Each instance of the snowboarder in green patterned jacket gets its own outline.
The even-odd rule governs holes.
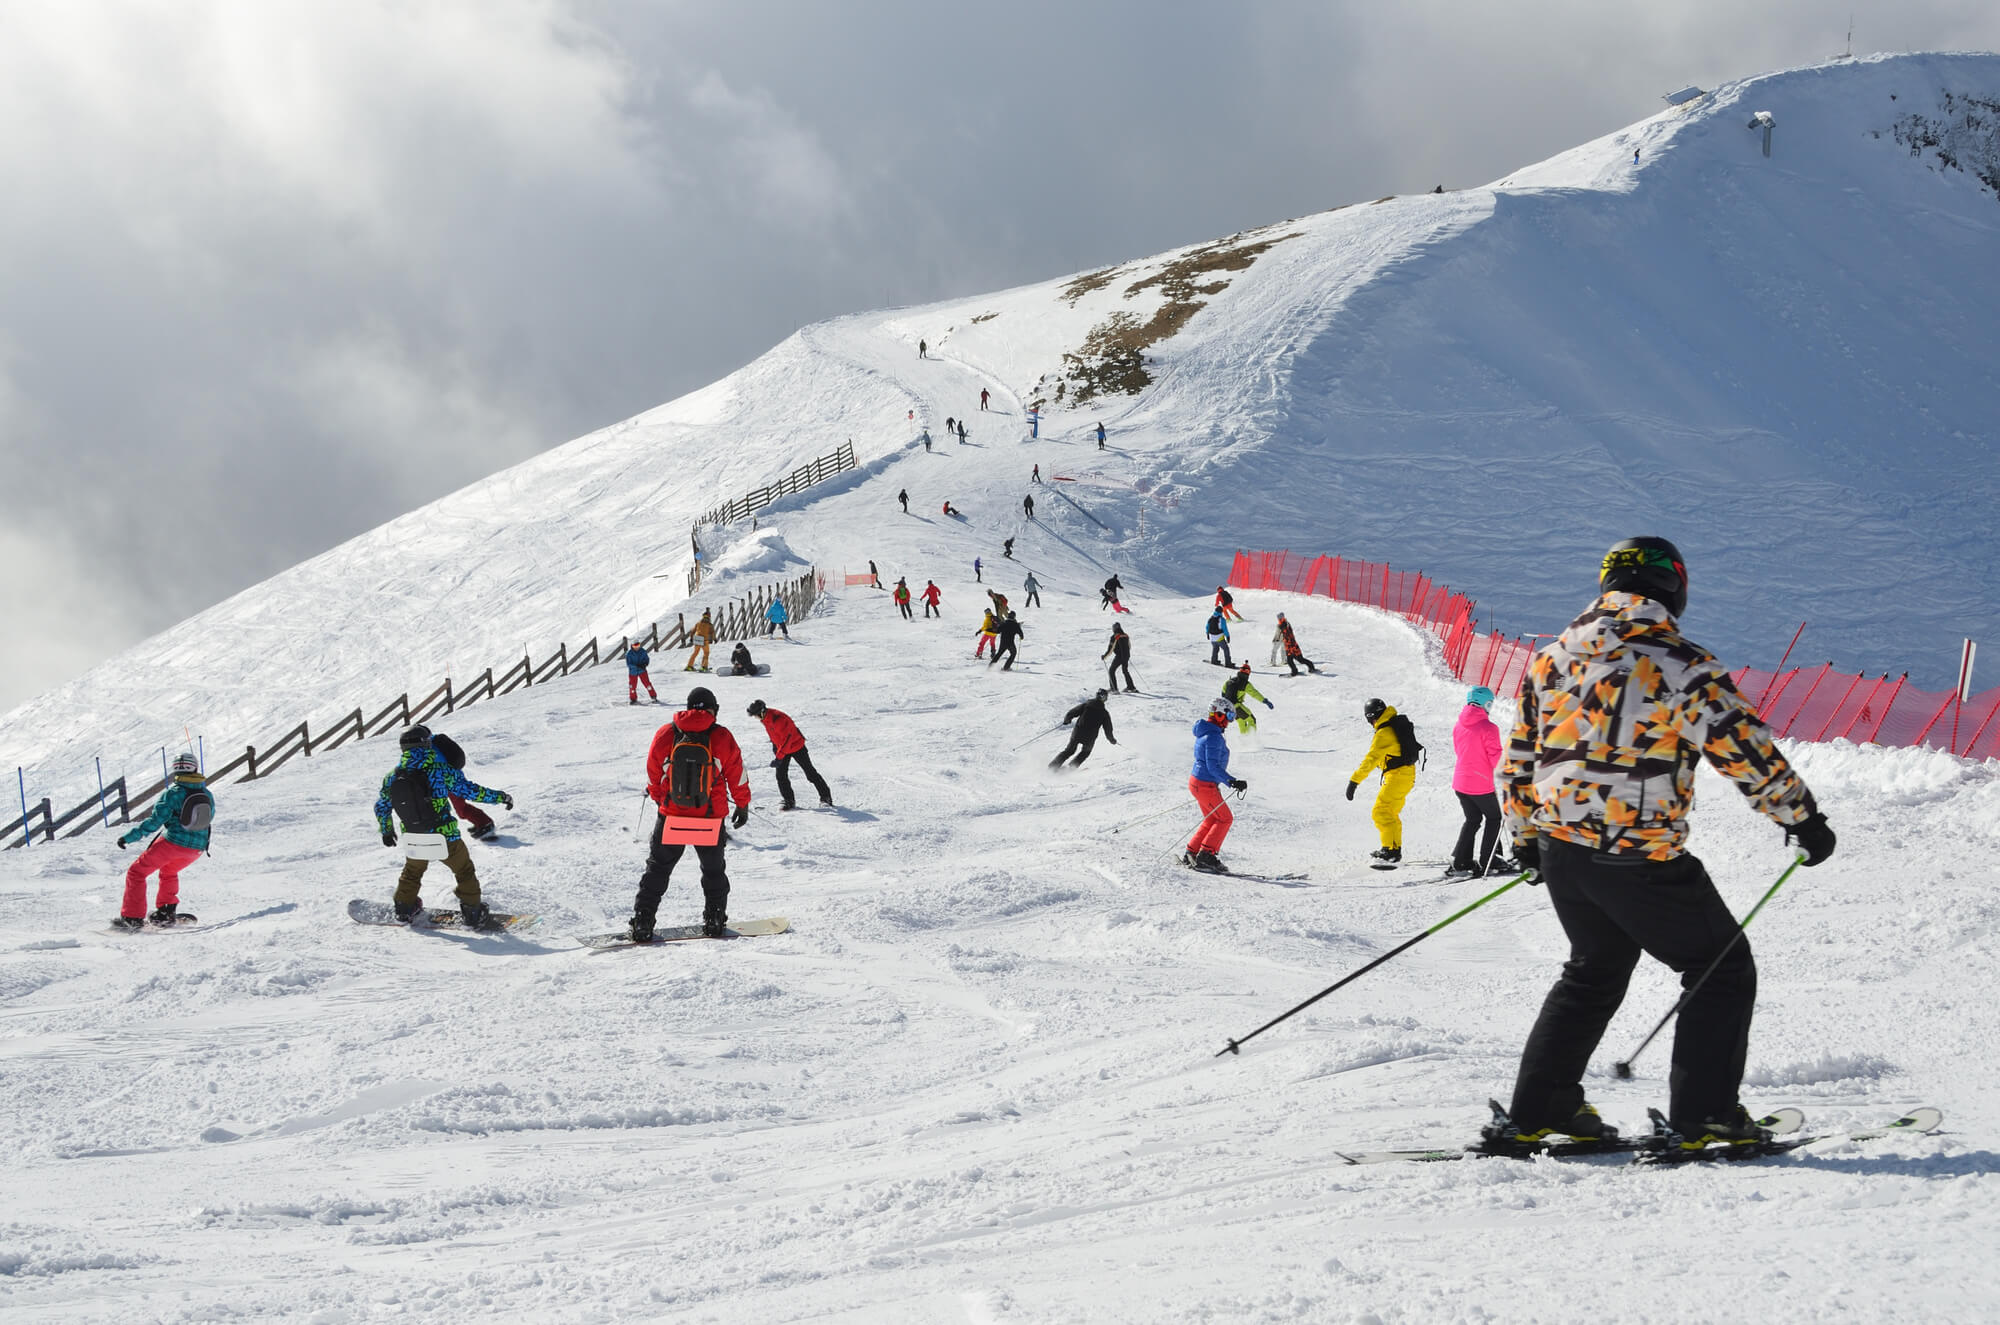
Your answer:
[[[434,747],[429,728],[416,724],[400,734],[401,755],[395,768],[383,779],[374,810],[384,847],[396,847],[398,839],[390,821],[392,808],[406,833],[436,833],[448,842],[445,863],[455,877],[462,922],[473,929],[485,926],[490,915],[469,853],[462,840],[450,798],[455,796],[468,801],[500,804],[512,811],[515,802],[509,793],[473,784]],[[405,924],[421,913],[420,883],[429,861],[411,856],[404,864],[394,895],[395,915]]]

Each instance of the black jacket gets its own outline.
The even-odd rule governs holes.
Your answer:
[[[1115,742],[1115,735],[1108,710],[1104,702],[1094,697],[1077,705],[1067,712],[1063,720],[1065,726],[1074,722],[1077,736],[1089,739],[1100,729]]]
[[[1113,636],[1109,645],[1103,656],[1111,656],[1114,665],[1129,661],[1129,657],[1131,646],[1131,638],[1128,634],[1120,633]]]
[[[1018,620],[1010,617],[1002,620],[997,624],[997,631],[1000,642],[1003,647],[1012,643],[1019,638],[1024,638],[1024,628]]]

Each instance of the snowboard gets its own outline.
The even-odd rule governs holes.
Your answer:
[[[714,674],[718,676],[754,676],[761,677],[770,674],[770,665],[765,663],[757,663],[749,673],[742,671],[732,666],[727,665],[715,669]]]
[[[651,942],[636,945],[625,931],[578,937],[578,943],[595,950],[608,950],[636,946],[660,946],[665,944],[705,938],[701,926],[697,925],[657,928]],[[773,935],[788,932],[789,920],[780,918],[733,922],[728,925],[724,938],[744,938]]]
[[[123,929],[107,925],[107,932],[118,935],[145,933],[163,933],[198,926],[200,922],[196,916],[186,913],[177,913],[174,924],[170,926],[155,925],[149,921],[142,929],[134,930]]]
[[[475,930],[462,925],[458,911],[447,909],[429,909],[407,925],[411,928],[459,929],[469,933],[520,932],[534,928],[539,922],[539,916],[492,912],[487,927]],[[358,923],[375,925],[402,926],[406,923],[397,919],[392,903],[353,898],[348,905],[348,916]]]

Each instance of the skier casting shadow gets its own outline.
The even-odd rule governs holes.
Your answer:
[[[1109,691],[1100,688],[1092,698],[1077,705],[1067,712],[1063,720],[1063,726],[1073,726],[1068,744],[1049,764],[1052,769],[1061,768],[1075,755],[1070,767],[1079,766],[1087,759],[1093,748],[1100,729],[1111,744],[1118,745],[1105,701]]]

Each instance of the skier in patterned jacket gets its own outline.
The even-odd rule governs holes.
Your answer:
[[[463,924],[476,928],[484,925],[491,911],[483,901],[472,859],[460,836],[450,798],[501,804],[511,811],[515,804],[510,794],[471,783],[433,744],[430,729],[418,724],[405,730],[398,739],[402,752],[395,768],[383,779],[374,810],[384,847],[395,847],[399,841],[390,821],[392,808],[406,833],[436,833],[447,841],[446,865],[454,876]],[[421,913],[420,883],[429,861],[413,857],[406,859],[393,898],[397,918],[407,923]]]
[[[1641,537],[1615,543],[1601,563],[1599,596],[1559,637],[1536,654],[1525,676],[1500,778],[1505,811],[1522,868],[1538,869],[1572,949],[1524,1048],[1509,1114],[1520,1142],[1559,1133],[1588,1138],[1605,1133],[1580,1085],[1583,1073],[1643,951],[1676,970],[1692,993],[1677,1014],[1668,1120],[1688,1148],[1753,1143],[1767,1137],[1738,1100],[1756,991],[1756,971],[1749,944],[1697,858],[1685,851],[1697,762],[1705,759],[1802,848],[1802,863],[1816,866],[1833,852],[1836,839],[1806,786],[1775,746],[1768,730],[1715,656],[1682,636],[1676,623],[1686,606],[1688,576],[1679,551],[1665,539]]]
[[[176,923],[179,873],[208,849],[214,803],[194,755],[180,754],[173,761],[170,783],[144,821],[116,839],[121,849],[152,832],[164,829],[163,836],[151,843],[127,870],[120,917],[112,923],[114,928],[139,931],[149,918],[155,925],[170,926]],[[182,805],[197,792],[208,798],[207,813],[197,828],[183,824]],[[147,877],[158,871],[157,906],[148,918],[145,907]]]

